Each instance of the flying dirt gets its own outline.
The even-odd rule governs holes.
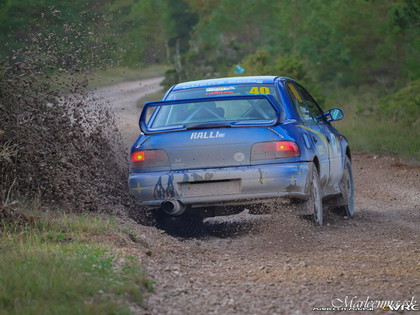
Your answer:
[[[373,309],[375,313],[382,313],[385,306],[416,309],[420,303],[420,168],[404,165],[398,158],[353,152],[352,159],[356,192],[356,205],[355,216],[352,220],[331,212],[325,212],[324,226],[316,228],[311,221],[295,216],[290,208],[280,204],[271,206],[271,214],[262,216],[250,215],[246,211],[237,216],[206,220],[199,229],[187,234],[178,232],[175,227],[164,230],[138,224],[129,218],[124,223],[138,235],[135,239],[121,239],[121,249],[140,260],[153,281],[155,290],[145,296],[144,308],[132,307],[132,311],[137,314],[315,314],[321,311],[336,308],[367,310]],[[96,95],[104,99],[115,113],[127,150],[138,135],[138,119],[141,110],[137,104],[139,99],[158,90],[161,78],[125,83],[97,90]],[[340,129],[340,123],[335,123],[336,128]]]

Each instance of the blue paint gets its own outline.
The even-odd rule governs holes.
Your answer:
[[[243,203],[256,199],[261,201],[272,200],[279,197],[305,200],[308,196],[307,185],[310,175],[309,170],[315,160],[320,161],[322,197],[340,194],[340,184],[343,173],[345,156],[349,146],[347,140],[329,122],[341,118],[341,111],[335,110],[322,114],[316,118],[319,122],[310,123],[303,121],[288,89],[288,84],[300,85],[288,77],[265,76],[243,77],[224,78],[187,82],[175,85],[166,94],[163,101],[146,103],[139,121],[142,132],[130,150],[133,151],[160,149],[167,152],[171,165],[148,169],[130,169],[129,182],[130,191],[138,198],[141,205],[158,208],[163,200],[173,198],[179,199],[184,205],[199,206],[225,205]],[[253,104],[260,102],[268,102],[275,112],[275,118],[260,120],[232,120],[226,119],[197,124],[187,123],[180,125],[154,128],[153,124],[160,110],[172,105],[194,104],[195,107],[206,102],[213,102],[216,108],[225,102],[232,102],[236,100],[249,101],[251,114],[253,110],[259,111]],[[252,159],[252,148],[255,143],[281,141],[294,141],[300,149],[300,155],[295,157],[257,160]],[[226,194],[192,197],[180,194],[182,185],[224,183],[236,180],[240,180],[240,192],[233,195]],[[180,99],[183,93],[199,88],[237,92],[250,86],[270,85],[270,95],[239,95]],[[142,187],[155,187],[136,195],[134,189],[140,182]],[[155,107],[155,111],[147,121],[147,110]],[[170,93],[176,93],[177,100],[164,100],[174,96]],[[227,117],[230,113],[225,113],[219,117]],[[328,138],[336,141],[327,142]],[[324,154],[329,151],[335,154]],[[302,93],[301,98],[306,99]]]

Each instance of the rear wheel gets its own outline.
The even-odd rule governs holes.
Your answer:
[[[342,211],[347,217],[352,218],[354,217],[354,183],[353,176],[352,167],[350,159],[346,155],[345,159],[344,166],[343,178],[340,184],[340,189],[342,193],[343,198],[346,205],[341,207]]]
[[[322,202],[321,187],[319,174],[315,164],[312,164],[311,171],[311,175],[309,184],[308,191],[309,198],[305,201],[304,206],[306,212],[311,215],[314,221],[315,225],[322,226],[323,222],[323,207]]]
[[[322,203],[321,190],[320,179],[317,168],[314,165],[312,173],[311,197],[313,200],[313,212],[315,225],[320,226],[322,226],[323,222],[323,207]]]

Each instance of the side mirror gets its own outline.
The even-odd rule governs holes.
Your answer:
[[[333,108],[328,111],[328,112],[324,114],[325,119],[326,117],[327,122],[336,121],[341,120],[344,116],[343,112],[341,109],[337,108]]]

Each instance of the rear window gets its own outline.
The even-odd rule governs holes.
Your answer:
[[[266,98],[262,99],[248,99],[214,100],[214,97],[211,101],[189,102],[167,105],[160,108],[152,124],[152,128],[160,128],[170,126],[183,125],[212,122],[238,122],[255,121],[255,123],[265,123],[276,119],[276,112],[270,103]]]
[[[230,85],[210,87],[204,87],[173,91],[167,96],[166,100],[173,100],[195,98],[211,97],[224,96],[247,95],[254,95],[267,94],[272,95],[276,98],[279,103],[281,103],[278,94],[277,90],[273,84],[248,84],[246,85]]]

